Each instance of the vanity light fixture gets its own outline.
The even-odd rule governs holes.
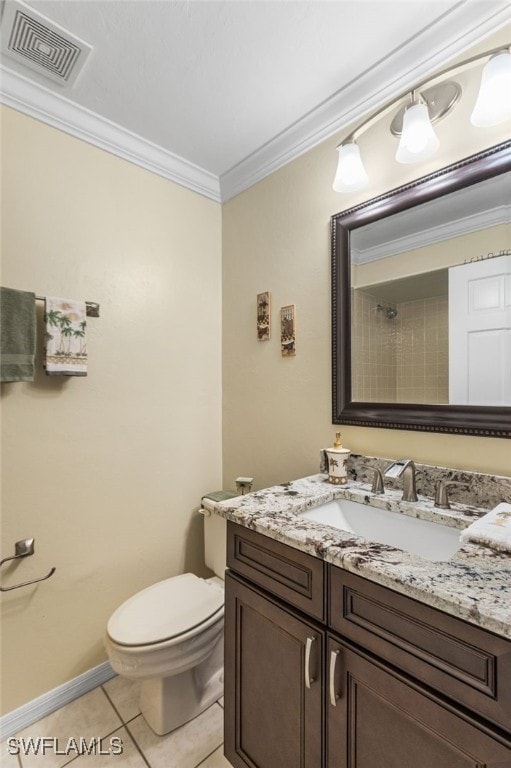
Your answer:
[[[462,90],[460,85],[447,77],[475,66],[484,59],[489,59],[483,69],[479,93],[471,117],[471,123],[477,127],[491,127],[511,119],[511,45],[485,52],[446,69],[419,84],[410,92],[403,94],[376,112],[356,128],[337,146],[338,164],[333,186],[334,191],[343,193],[360,191],[368,185],[369,178],[363,164],[357,139],[378,121],[395,111],[390,127],[391,134],[400,137],[395,158],[398,163],[416,163],[431,157],[440,146],[433,125],[451,112],[461,97]]]
[[[499,52],[490,58],[483,71],[480,88],[476,103],[470,119],[473,125],[479,127],[493,126],[511,118],[511,51],[499,51]]]
[[[413,91],[411,104],[404,111],[401,136],[395,157],[396,161],[404,164],[417,162],[426,159],[434,154],[439,146],[439,141],[434,131],[426,102]]]
[[[354,140],[347,140],[345,143],[338,146],[339,157],[336,175],[333,186],[335,191],[340,192],[345,192],[356,191],[363,188],[367,185],[369,180],[361,159],[359,147]]]

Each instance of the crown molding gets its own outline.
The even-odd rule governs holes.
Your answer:
[[[430,227],[426,230],[406,236],[396,238],[362,250],[357,249],[352,247],[352,262],[359,265],[379,260],[384,258],[444,241],[509,222],[511,213],[511,205],[503,205],[451,221],[447,223]]]
[[[346,130],[350,126],[398,97],[412,86],[446,65],[447,61],[459,56],[511,21],[511,7],[509,2],[485,3],[462,0],[454,9],[415,38],[391,54],[286,130],[221,176],[220,181],[222,203],[227,201],[332,136]]]
[[[218,177],[130,131],[104,118],[93,112],[73,103],[68,99],[26,78],[3,65],[0,69],[1,75],[1,86],[0,101],[8,106],[102,149],[215,201],[220,202],[220,187]]]
[[[507,0],[485,3],[474,0],[461,0],[453,10],[362,75],[283,132],[219,177],[135,134],[4,66],[0,68],[1,78],[0,101],[8,106],[126,160],[217,202],[225,202],[329,138],[396,97],[452,59],[511,21],[511,7]]]

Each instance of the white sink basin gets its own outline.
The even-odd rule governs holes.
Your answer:
[[[371,541],[389,545],[433,561],[447,561],[461,547],[459,538],[461,531],[458,529],[402,514],[343,499],[338,499],[300,513],[301,518],[325,524],[355,534]]]

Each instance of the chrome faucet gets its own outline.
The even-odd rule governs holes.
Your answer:
[[[403,493],[402,500],[407,501],[414,502],[418,500],[416,491],[415,470],[415,463],[411,460],[402,459],[394,462],[387,468],[384,474],[387,477],[395,478],[402,477],[403,479]]]

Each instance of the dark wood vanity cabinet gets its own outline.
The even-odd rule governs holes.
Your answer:
[[[226,577],[225,662],[225,754],[235,768],[462,768],[511,768],[511,642],[438,611],[252,531],[228,523],[228,571]]]
[[[324,632],[302,618],[294,615],[239,581],[236,577],[226,574],[225,652],[226,656],[225,681],[225,711],[226,715],[225,754],[235,768],[267,768],[273,767],[319,768],[322,764],[322,731],[323,687],[322,683]]]

